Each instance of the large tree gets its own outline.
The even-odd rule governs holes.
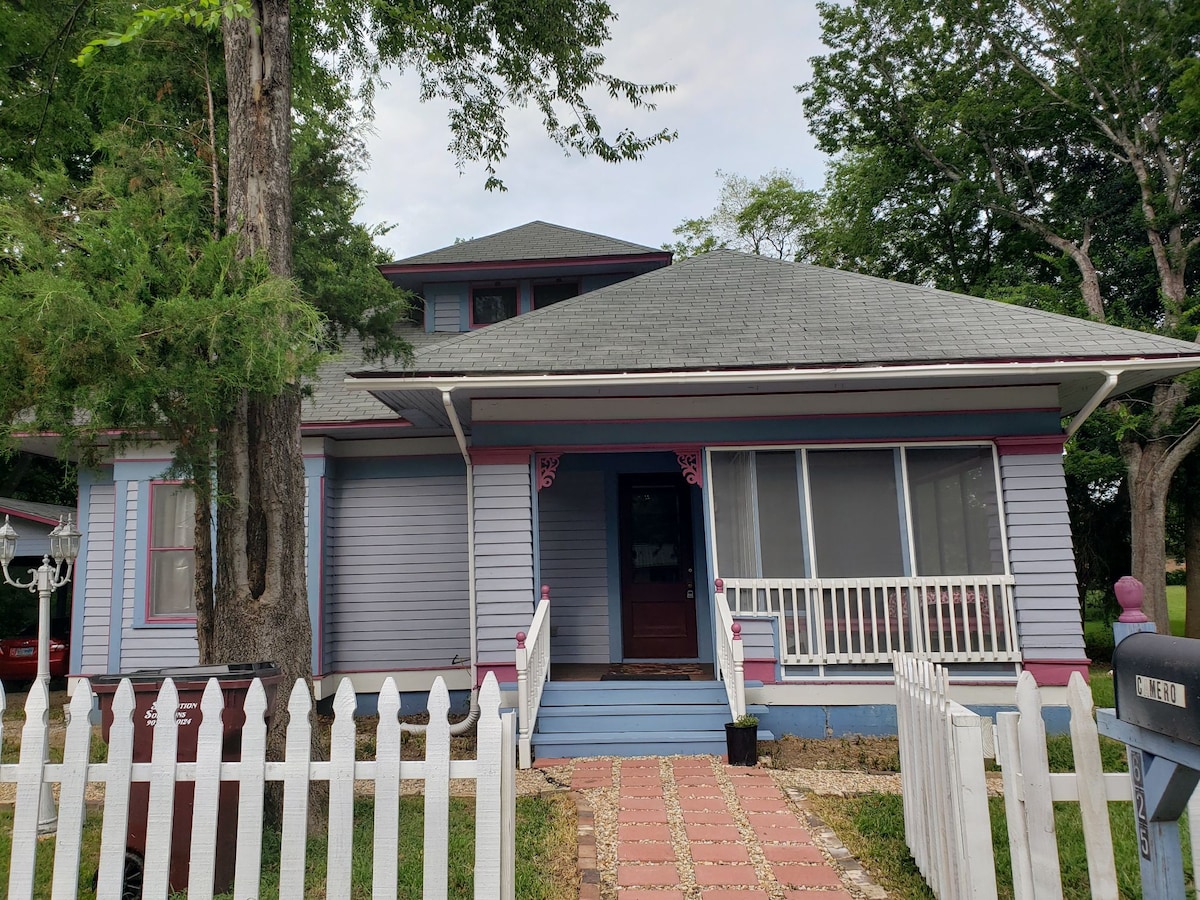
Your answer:
[[[814,60],[814,79],[803,87],[805,109],[821,147],[831,153],[861,154],[910,167],[909,182],[924,182],[984,216],[1001,217],[1039,239],[1074,265],[1084,310],[1095,320],[1154,327],[1177,336],[1194,337],[1188,259],[1197,243],[1200,131],[1195,94],[1200,13],[1194,5],[1168,0],[932,0],[859,0],[848,6],[825,4],[821,8],[826,54]],[[1121,448],[1128,472],[1133,536],[1133,573],[1147,585],[1150,613],[1165,628],[1165,508],[1172,474],[1200,440],[1200,430],[1187,408],[1188,384],[1180,380],[1158,386],[1148,396],[1124,407]],[[1140,231],[1159,299],[1154,316],[1129,321],[1121,314],[1137,302],[1105,291],[1106,268],[1097,261],[1113,249],[1104,242],[1133,222]]]
[[[423,98],[442,97],[450,102],[451,149],[460,163],[483,161],[488,187],[503,187],[495,169],[507,150],[506,111],[513,105],[537,107],[549,137],[565,148],[611,161],[639,158],[649,147],[672,138],[666,130],[642,137],[627,129],[607,138],[587,98],[597,92],[642,108],[670,85],[633,83],[606,73],[599,49],[608,39],[613,12],[602,0],[539,0],[515,5],[499,0],[418,4],[352,0],[330,5],[291,4],[286,0],[199,0],[180,5],[139,11],[119,27],[94,23],[104,33],[82,56],[94,62],[102,45],[153,56],[163,35],[194,24],[219,29],[226,124],[212,124],[208,131],[227,135],[225,148],[213,139],[211,183],[211,222],[230,235],[203,242],[237,279],[225,293],[260,303],[254,318],[215,320],[213,337],[232,322],[258,325],[259,335],[236,335],[280,351],[253,357],[274,362],[267,378],[242,369],[188,417],[189,402],[176,403],[134,378],[120,387],[147,396],[142,417],[121,427],[144,426],[158,407],[158,432],[178,440],[178,462],[189,469],[202,502],[197,504],[196,551],[197,624],[202,661],[221,662],[255,657],[274,660],[288,678],[307,677],[311,670],[307,592],[304,580],[303,470],[300,452],[300,378],[317,342],[302,297],[288,287],[299,273],[328,269],[321,251],[296,253],[294,238],[326,243],[345,256],[348,244],[326,229],[295,228],[293,202],[308,202],[312,184],[293,191],[293,135],[337,153],[356,100],[367,102],[384,64],[412,69],[421,79]],[[28,403],[44,424],[78,405],[87,411],[93,393],[113,397],[114,379],[98,376],[99,387],[34,382],[7,407]],[[228,359],[199,340],[182,359],[199,369],[221,369]],[[359,298],[357,324],[384,336],[390,332],[389,315]],[[334,315],[358,293],[327,278],[324,311]],[[313,130],[313,112],[302,102],[296,117],[295,86],[336,127]],[[31,282],[41,277],[29,253],[12,257],[11,265]],[[38,193],[17,188],[28,218],[36,221],[45,205],[28,201]],[[93,427],[121,412],[110,402],[86,421]],[[37,299],[28,284],[7,294],[28,307]],[[10,348],[14,369],[33,363],[25,347]],[[145,347],[115,357],[136,371]],[[364,89],[352,99],[344,86],[348,77],[359,77]],[[179,169],[195,177],[197,157],[185,153]],[[271,736],[278,746],[284,716],[276,718]],[[163,298],[150,289],[145,305],[157,307]],[[141,257],[154,254],[139,236]],[[175,152],[187,141],[159,146]],[[132,337],[144,340],[148,331],[135,328]],[[128,181],[131,194],[145,182]]]
[[[684,221],[672,231],[679,239],[663,247],[684,258],[717,249],[736,249],[755,254],[790,260],[809,260],[814,254],[815,237],[818,229],[821,200],[817,192],[804,189],[802,184],[791,172],[775,169],[754,180],[737,174],[717,172],[722,184],[717,206],[710,215]]]

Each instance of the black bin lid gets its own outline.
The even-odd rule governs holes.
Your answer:
[[[175,681],[206,681],[211,678],[222,680],[249,680],[255,678],[278,676],[281,672],[272,662],[254,662],[199,666],[181,666],[156,669],[141,669],[129,672],[89,676],[90,684],[116,684],[125,678],[136,684],[157,683],[169,678]]]

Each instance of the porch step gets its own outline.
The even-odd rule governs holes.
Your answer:
[[[535,756],[547,758],[560,757],[725,754],[724,724],[730,719],[724,687],[718,682],[615,681],[611,682],[550,682],[545,686],[532,743]],[[767,711],[764,705],[749,706],[749,713],[761,716]],[[760,740],[772,740],[774,735],[760,728]]]

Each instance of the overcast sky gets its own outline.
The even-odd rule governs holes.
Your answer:
[[[369,137],[370,167],[359,179],[366,196],[360,220],[397,224],[382,242],[399,258],[446,246],[458,238],[478,237],[538,219],[657,247],[673,239],[672,229],[683,220],[709,213],[719,193],[718,169],[754,178],[774,168],[789,169],[811,188],[821,186],[824,162],[805,126],[801,102],[793,87],[810,77],[809,58],[821,52],[818,18],[812,0],[610,0],[619,17],[605,52],[611,73],[638,82],[672,81],[676,92],[660,96],[656,112],[634,111],[603,96],[593,102],[610,134],[625,126],[644,134],[666,127],[679,131],[676,142],[652,149],[642,161],[612,164],[566,156],[543,133],[537,116],[518,109],[510,118],[510,151],[498,171],[509,191],[485,192],[483,167],[470,164],[461,175],[446,147],[449,141],[445,105],[418,102],[415,80],[399,75],[377,96],[374,134]]]

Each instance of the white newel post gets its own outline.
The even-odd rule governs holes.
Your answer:
[[[745,715],[746,710],[745,697],[744,658],[744,646],[741,635],[742,625],[735,621],[731,626],[733,655],[734,677],[736,707],[733,711],[735,719]]]
[[[516,634],[516,663],[518,690],[519,730],[518,746],[520,767],[525,770],[532,765],[531,753],[530,700],[528,669],[528,651],[526,647],[526,633],[522,631]]]

